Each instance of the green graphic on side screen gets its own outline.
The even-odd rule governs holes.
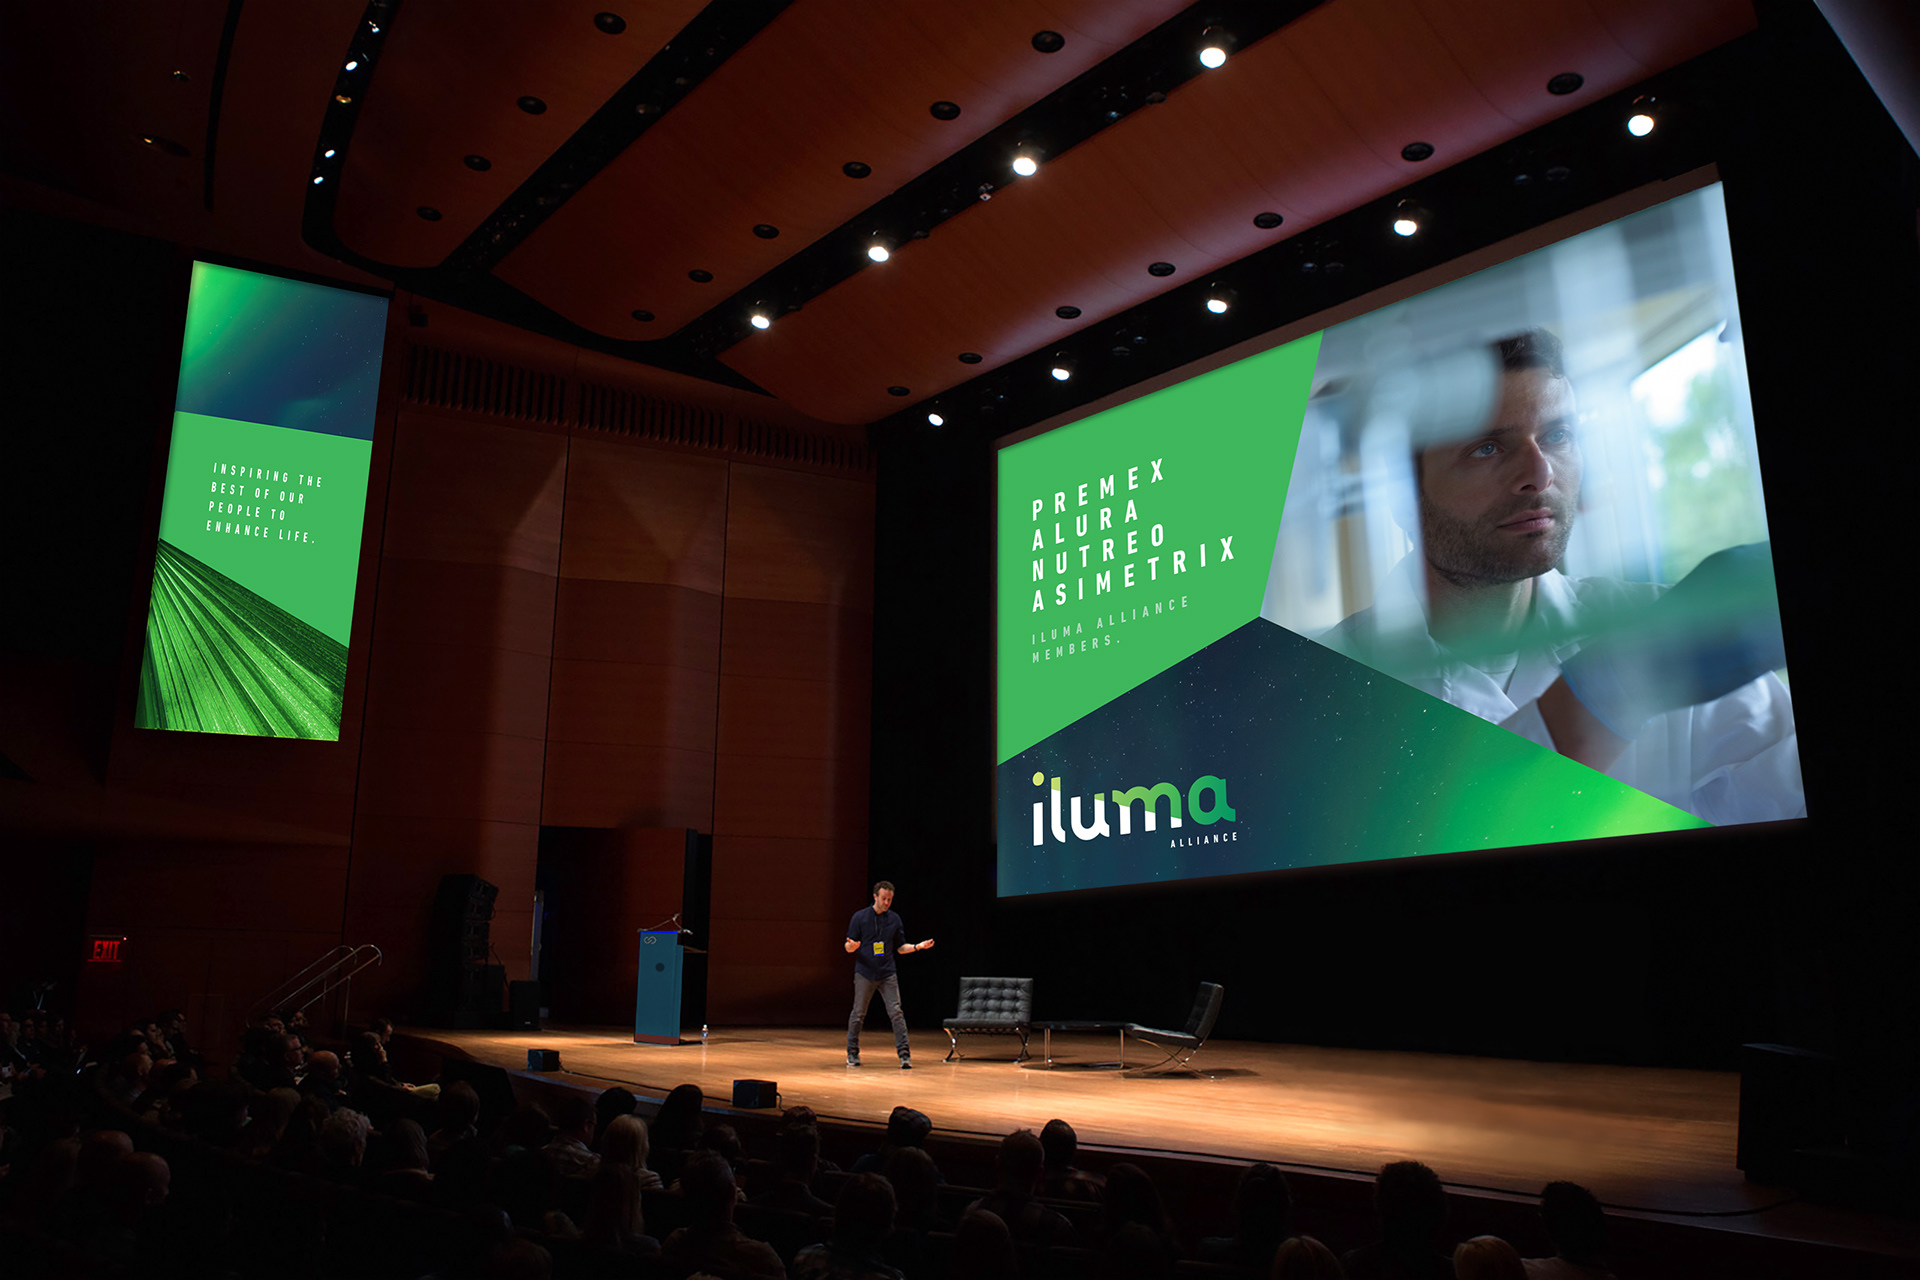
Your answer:
[[[1002,762],[1258,616],[1319,346],[1317,333],[1008,448],[999,455],[997,642],[997,756]]]

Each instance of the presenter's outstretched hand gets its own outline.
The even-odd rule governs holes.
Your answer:
[[[914,948],[916,952],[922,951],[930,949],[934,946],[934,938],[929,938],[916,944]]]

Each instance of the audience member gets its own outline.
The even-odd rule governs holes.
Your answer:
[[[186,1032],[187,1017],[184,1011],[176,1008],[162,1011],[156,1021],[168,1048],[168,1055],[176,1061],[183,1062],[198,1068],[205,1064],[203,1057],[189,1042]]]
[[[662,1244],[662,1261],[669,1275],[683,1279],[700,1272],[743,1280],[784,1280],[786,1270],[772,1246],[746,1237],[734,1224],[733,1217],[737,1194],[733,1172],[723,1159],[707,1151],[690,1157],[680,1178],[689,1225],[672,1232]]]
[[[993,1191],[969,1205],[966,1212],[985,1211],[997,1216],[1017,1242],[1057,1245],[1072,1240],[1073,1228],[1065,1217],[1041,1203],[1035,1196],[1043,1166],[1043,1152],[1038,1137],[1030,1130],[1020,1129],[1003,1137],[996,1159],[997,1182]]]
[[[1101,1175],[1076,1168],[1073,1162],[1077,1153],[1077,1133],[1067,1121],[1056,1118],[1048,1121],[1042,1129],[1039,1136],[1044,1155],[1044,1162],[1040,1193],[1044,1197],[1059,1200],[1098,1201],[1105,1181]]]
[[[886,1261],[882,1249],[893,1228],[896,1204],[893,1190],[886,1180],[877,1174],[855,1174],[846,1180],[834,1211],[832,1238],[825,1244],[808,1246],[798,1251],[791,1273],[793,1280],[904,1280],[901,1272]]]
[[[761,1207],[824,1216],[835,1213],[835,1207],[813,1193],[811,1187],[816,1174],[820,1141],[819,1130],[811,1125],[795,1125],[785,1128],[779,1135],[779,1145],[774,1170],[777,1181],[765,1191],[751,1198],[751,1202]]]
[[[923,1148],[933,1129],[931,1120],[923,1112],[904,1106],[896,1106],[890,1114],[884,1141],[878,1149],[860,1157],[851,1168],[854,1173],[881,1172],[894,1151],[907,1148]]]
[[[1198,1255],[1200,1260],[1235,1267],[1251,1274],[1264,1274],[1281,1243],[1287,1239],[1291,1205],[1290,1189],[1282,1172],[1272,1164],[1260,1162],[1244,1171],[1237,1185],[1233,1205],[1234,1236],[1202,1239]]]
[[[1528,1280],[1614,1280],[1601,1258],[1605,1245],[1605,1216],[1599,1201],[1585,1188],[1569,1181],[1557,1181],[1548,1184],[1542,1192],[1540,1210],[1556,1252],[1554,1257],[1523,1260]]]
[[[553,1127],[547,1112],[536,1104],[524,1103],[516,1107],[503,1124],[499,1136],[501,1156],[510,1156],[525,1151],[539,1151],[546,1146],[553,1134]]]
[[[565,1177],[589,1177],[598,1170],[602,1158],[591,1149],[595,1134],[596,1115],[594,1105],[580,1094],[566,1094],[555,1107],[555,1133],[544,1149],[544,1154],[559,1175]]]
[[[660,1189],[663,1184],[658,1174],[648,1167],[650,1151],[650,1135],[645,1122],[636,1114],[621,1114],[611,1119],[600,1139],[602,1166],[615,1165],[631,1169],[635,1175],[636,1185],[643,1190]]]
[[[143,1036],[129,1034],[116,1037],[103,1052],[101,1065],[94,1083],[97,1091],[117,1107],[130,1110],[137,1099],[145,1092],[153,1066],[150,1045]]]
[[[398,1118],[388,1122],[381,1134],[379,1170],[364,1182],[368,1189],[400,1199],[424,1203],[432,1199],[434,1175],[431,1171],[425,1135],[419,1124],[411,1119]]]
[[[457,1148],[478,1142],[477,1122],[480,1111],[480,1103],[476,1089],[465,1081],[455,1081],[440,1092],[435,1109],[435,1129],[428,1139],[429,1157],[436,1166]]]
[[[1173,1280],[1178,1262],[1178,1251],[1169,1238],[1142,1223],[1128,1222],[1106,1236],[1100,1251],[1100,1274],[1104,1280]]]
[[[350,1101],[342,1077],[342,1065],[338,1056],[329,1050],[320,1050],[312,1053],[299,1086],[300,1093],[317,1099],[331,1111],[336,1111],[348,1105]]]
[[[331,1112],[320,1126],[316,1139],[315,1146],[319,1161],[319,1172],[336,1181],[355,1182],[365,1158],[371,1127],[366,1116],[349,1108],[342,1107]]]
[[[1144,1227],[1164,1244],[1172,1257],[1181,1256],[1173,1225],[1155,1185],[1145,1170],[1131,1163],[1121,1163],[1111,1167],[1108,1171],[1101,1201],[1103,1209],[1102,1234],[1109,1238],[1131,1224]]]
[[[581,1230],[582,1243],[605,1260],[652,1258],[660,1254],[660,1242],[645,1233],[641,1184],[632,1166],[617,1161],[609,1154],[593,1177]],[[633,1120],[632,1116],[621,1116],[616,1120]]]
[[[1526,1280],[1526,1271],[1517,1252],[1511,1244],[1498,1236],[1483,1235],[1473,1237],[1455,1247],[1453,1258],[1453,1272],[1456,1280]]]
[[[622,1087],[614,1086],[603,1091],[595,1101],[596,1129],[603,1139],[612,1121],[617,1117],[631,1115],[637,1110],[638,1099],[632,1092]]]
[[[1439,1237],[1447,1216],[1445,1191],[1438,1177],[1429,1167],[1415,1160],[1385,1164],[1375,1180],[1374,1199],[1381,1239],[1351,1251],[1341,1260],[1349,1280],[1451,1280],[1453,1272],[1451,1257],[1439,1250]]]
[[[663,1101],[650,1129],[654,1146],[688,1152],[695,1149],[704,1125],[704,1096],[698,1085],[683,1084],[674,1088]]]
[[[1269,1275],[1271,1280],[1346,1280],[1346,1273],[1334,1253],[1318,1239],[1310,1236],[1295,1236],[1282,1243],[1275,1253]]]
[[[970,1208],[962,1216],[956,1228],[949,1276],[953,1280],[1018,1280],[1020,1270],[1014,1240],[1007,1224],[992,1211]]]

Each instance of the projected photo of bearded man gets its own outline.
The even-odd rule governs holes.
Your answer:
[[[1500,375],[1496,409],[1472,435],[1427,444],[1413,456],[1419,514],[1395,518],[1417,526],[1421,545],[1384,576],[1373,602],[1320,637],[1322,642],[1457,706],[1716,824],[1801,816],[1805,810],[1791,700],[1773,671],[1785,662],[1768,544],[1758,543],[1716,551],[1673,588],[1603,577],[1569,578],[1561,570],[1580,507],[1583,468],[1575,394],[1559,339],[1537,328],[1492,344]],[[1394,630],[1382,619],[1418,619],[1425,625],[1416,636]]]

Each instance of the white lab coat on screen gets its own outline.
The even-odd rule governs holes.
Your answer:
[[[1806,811],[1790,694],[1770,672],[1720,698],[1655,717],[1605,774],[1716,825],[1801,817]],[[1404,557],[1386,577],[1374,605],[1351,616],[1318,638],[1322,643],[1551,750],[1554,745],[1536,701],[1559,676],[1561,664],[1580,648],[1578,638],[1520,653],[1507,688],[1480,668],[1447,653],[1427,635],[1416,553]],[[1666,588],[1603,578],[1569,579],[1554,569],[1535,579],[1533,608],[1547,635],[1579,637],[1589,616],[1654,599]]]

